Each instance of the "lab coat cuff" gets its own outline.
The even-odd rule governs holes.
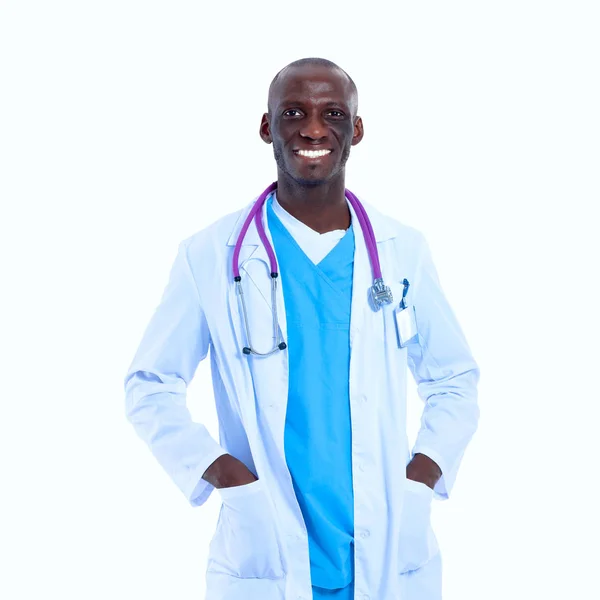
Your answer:
[[[212,484],[202,478],[203,475],[210,465],[221,456],[229,453],[224,449],[215,441],[211,437],[210,441],[211,445],[210,451],[206,453],[204,458],[190,474],[190,490],[186,495],[189,502],[192,507],[200,506],[206,502],[215,488]]]
[[[447,474],[450,472],[446,461],[441,454],[429,447],[417,443],[413,449],[411,455],[411,460],[417,454],[421,454],[425,455],[435,462],[439,467],[442,473],[440,478],[434,487],[434,498],[441,500],[447,500],[449,497],[449,485]]]

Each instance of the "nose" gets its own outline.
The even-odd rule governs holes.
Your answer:
[[[301,128],[299,134],[300,132],[301,137],[317,140],[321,139],[327,136],[327,126],[322,119],[320,114],[316,113],[313,113],[308,115]]]

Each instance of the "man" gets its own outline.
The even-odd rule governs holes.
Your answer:
[[[347,73],[326,59],[307,58],[291,63],[276,75],[269,89],[268,108],[260,124],[260,137],[274,147],[278,185],[236,214],[229,215],[181,242],[163,297],[146,331],[125,379],[127,417],[193,507],[203,504],[216,487],[223,503],[210,548],[207,572],[207,600],[307,600],[311,598],[381,600],[435,600],[441,597],[441,556],[429,521],[432,498],[448,499],[461,459],[478,423],[477,390],[479,369],[443,292],[424,235],[364,204],[373,232],[372,245],[359,207],[345,196],[345,165],[352,147],[363,139],[363,122],[357,114],[357,89]],[[219,443],[201,424],[193,422],[185,405],[186,388],[209,349],[219,424]],[[406,432],[407,364],[425,404],[416,445],[409,449]],[[383,289],[381,306],[374,303],[370,293],[375,271],[372,247],[376,247],[382,275],[393,299]],[[257,219],[250,222],[256,201]]]

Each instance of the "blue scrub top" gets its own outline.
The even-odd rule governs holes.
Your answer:
[[[307,526],[312,585],[327,590],[322,593],[329,598],[338,597],[337,593],[327,591],[342,588],[349,593],[354,575],[354,524],[349,387],[350,345],[349,336],[354,254],[354,232],[352,226],[324,259],[316,265],[306,255],[273,211],[271,197],[267,202],[268,223],[277,255],[285,302],[289,364],[289,384],[284,443],[287,464],[291,474],[295,492]]]

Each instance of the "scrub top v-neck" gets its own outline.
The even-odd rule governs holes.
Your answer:
[[[308,532],[312,585],[329,590],[350,589],[354,573],[354,528],[349,387],[350,345],[349,337],[354,255],[354,231],[352,225],[324,258],[316,264],[307,256],[274,212],[271,197],[267,202],[267,219],[277,257],[285,303],[289,365],[289,381],[284,443],[286,460]]]

